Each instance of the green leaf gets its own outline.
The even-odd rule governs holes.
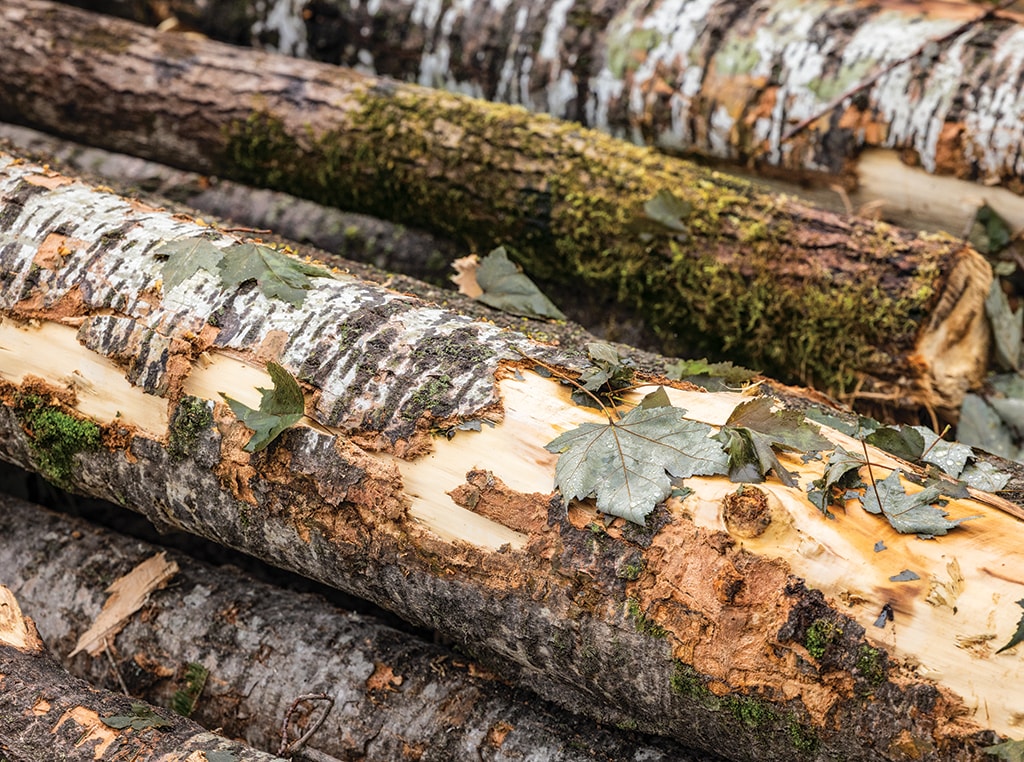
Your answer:
[[[642,408],[637,406],[619,421],[605,424],[586,423],[561,435],[546,445],[547,450],[560,454],[556,467],[555,483],[566,501],[596,495],[598,510],[640,524],[656,505],[670,494],[672,487],[671,477],[684,478],[689,476],[725,473],[728,467],[728,457],[716,441],[710,438],[711,428],[705,424],[684,419],[684,410],[673,407]]]
[[[974,516],[953,520],[945,518],[948,514],[932,505],[942,494],[940,486],[930,486],[912,495],[906,493],[900,480],[900,471],[896,470],[883,480],[865,489],[863,504],[864,509],[871,513],[884,515],[897,532],[908,534],[917,534],[928,537],[943,535],[963,522],[978,517]]]
[[[969,236],[969,242],[980,252],[984,254],[996,254],[1006,247],[1012,239],[1012,232],[1007,221],[986,203],[978,208]]]
[[[300,386],[293,376],[280,365],[271,362],[266,365],[275,387],[271,390],[257,387],[261,394],[259,409],[253,409],[221,392],[221,394],[240,421],[255,432],[243,449],[247,452],[253,453],[263,450],[284,431],[299,421],[304,416],[304,397]]]
[[[770,438],[750,429],[725,426],[713,437],[722,443],[729,456],[729,477],[731,481],[742,483],[761,483],[768,471],[773,471],[782,483],[791,487],[796,486],[797,482],[791,473],[782,466],[774,452]]]
[[[866,464],[861,457],[848,452],[838,445],[828,459],[822,478],[813,481],[809,487],[808,499],[822,511],[826,516],[830,516],[829,507],[833,505],[841,505],[840,499],[836,497],[837,490],[842,490],[843,494],[849,489],[864,486],[859,475],[859,468]]]
[[[644,213],[645,217],[669,230],[682,233],[687,233],[688,229],[684,222],[692,214],[693,208],[692,204],[677,197],[666,189],[660,189],[653,197],[644,204]]]
[[[232,751],[224,750],[211,750],[205,752],[206,759],[210,762],[238,762],[238,758]]]
[[[141,730],[149,728],[156,728],[169,727],[173,724],[165,718],[155,713],[150,706],[140,703],[131,703],[129,715],[116,715],[100,718],[103,723],[109,727],[119,729],[130,727],[136,730]]]
[[[1011,648],[1024,641],[1024,614],[1022,614],[1017,626],[1017,630],[1011,638],[1009,642],[995,652],[998,654]],[[1018,605],[1024,608],[1024,599],[1017,601]]]
[[[681,360],[665,371],[668,378],[676,380],[686,380],[710,389],[714,391],[723,390],[729,386],[741,386],[751,381],[757,376],[759,372],[733,365],[731,362],[709,363],[706,358],[696,360]],[[709,383],[712,379],[720,383]]]
[[[222,283],[225,287],[236,288],[246,281],[255,280],[262,293],[269,298],[278,298],[296,307],[300,307],[311,284],[311,277],[333,278],[330,272],[320,267],[308,264],[298,259],[279,252],[266,246],[251,244],[234,244],[226,248],[219,266]]]
[[[1007,741],[980,749],[987,754],[997,757],[1005,762],[1024,762],[1024,740],[1007,740]]]
[[[999,470],[990,463],[982,461],[970,464],[959,476],[969,487],[989,492],[997,492],[1005,488],[1010,479],[1010,474]]]
[[[915,461],[921,456],[925,449],[925,441],[920,432],[910,427],[893,427],[883,426],[873,431],[863,439],[868,443],[905,460]]]
[[[916,430],[923,439],[925,446],[921,460],[936,466],[944,472],[955,479],[960,478],[967,463],[974,455],[973,450],[969,446],[956,442],[949,442],[942,439],[930,429],[920,426],[916,426],[911,429]]]
[[[640,407],[646,409],[662,407],[671,407],[672,403],[664,387],[660,385],[657,390],[649,393],[641,400]]]
[[[476,299],[489,306],[511,314],[529,317],[564,320],[566,317],[515,264],[509,260],[505,247],[498,247],[482,259],[476,272],[477,283],[483,293]]]
[[[592,364],[582,372],[579,381],[586,390],[601,395],[607,395],[632,383],[635,371],[630,360],[621,357],[613,346],[604,342],[593,342],[586,345]],[[571,397],[577,404],[595,406],[590,396],[577,390]]]
[[[167,258],[161,270],[165,290],[173,289],[202,269],[214,275],[218,274],[218,266],[224,254],[223,250],[215,246],[205,237],[200,236],[167,242],[153,251],[156,256]]]
[[[1021,341],[1024,330],[1024,310],[1012,311],[1006,293],[1002,290],[1001,279],[994,278],[985,301],[985,311],[992,329],[993,343],[993,359],[1002,370],[1016,370],[1020,368]]]

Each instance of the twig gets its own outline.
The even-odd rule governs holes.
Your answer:
[[[923,461],[925,457],[943,438],[949,431],[951,427],[947,424],[945,427],[935,440],[926,448],[917,459]]]
[[[882,502],[879,495],[876,482],[873,473],[872,465],[868,453],[866,442],[864,439],[860,439],[862,446],[872,488],[874,493],[880,510],[882,506]]]
[[[298,753],[312,736],[321,726],[326,719],[334,705],[334,698],[320,692],[319,694],[304,694],[299,696],[294,700],[286,714],[282,724],[281,737],[281,743],[277,756],[288,757]],[[328,705],[323,712],[302,736],[292,742],[288,742],[288,731],[290,720],[302,701],[326,701]]]
[[[103,642],[104,646],[104,650],[110,663],[111,668],[125,696],[130,696],[130,693],[122,677],[110,651],[108,641],[106,637],[104,637]]]
[[[872,74],[832,100],[816,113],[804,119],[786,131],[780,138],[780,145],[786,143],[813,123],[830,113],[847,99],[868,88],[893,69],[918,57],[931,45],[938,45],[968,30],[973,26],[990,18],[995,14],[1011,6],[1016,0],[1004,0],[999,4],[990,8],[974,18],[967,21],[941,36],[927,39],[911,53],[884,66]]]

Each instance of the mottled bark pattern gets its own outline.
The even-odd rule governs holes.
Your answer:
[[[914,347],[933,328],[930,313],[950,274],[968,259],[969,286],[960,302],[969,322],[979,314],[990,276],[983,261],[953,240],[920,236],[888,226],[817,212],[675,159],[524,111],[382,80],[331,67],[165,34],[34,0],[8,0],[0,10],[0,43],[11,53],[0,60],[0,117],[35,124],[82,140],[248,181],[464,238],[483,250],[505,244],[530,274],[552,288],[591,291],[637,309],[668,353],[727,355],[780,378],[816,383],[836,393],[883,384],[892,398],[956,410],[965,390],[985,374],[986,329],[979,323],[951,333],[971,340],[942,350],[967,359],[954,371]],[[642,237],[633,226],[644,205],[661,190],[671,192],[692,206],[685,235]],[[249,292],[224,308],[239,314],[259,296]],[[358,320],[391,320],[366,308]],[[430,358],[408,356],[403,362],[415,369]],[[252,340],[242,330],[232,339],[238,347]],[[304,350],[315,356],[316,333]],[[426,324],[416,324],[413,333],[433,330]],[[346,299],[360,300],[354,285]]]
[[[311,0],[301,5],[289,0],[255,3],[244,0],[220,0],[200,6],[192,0],[172,0],[167,7],[184,21],[220,39],[269,45],[279,50],[542,111],[670,149],[701,152],[721,158],[762,162],[794,171],[845,172],[864,147],[883,147],[905,152],[905,160],[935,172],[1024,191],[1024,100],[1018,83],[1024,74],[1024,28],[1020,12],[990,15],[985,4],[795,1],[678,0],[656,3],[621,0],[559,0],[551,3],[419,0]],[[140,16],[143,1],[91,0],[90,7]],[[786,138],[791,126],[816,117],[810,128]],[[229,32],[219,22],[227,12],[237,21]]]
[[[161,241],[205,233],[216,246],[230,242],[228,236],[5,158],[0,175],[0,327],[13,342],[25,331],[41,331],[68,344],[51,370],[48,350],[26,358],[0,355],[0,457],[27,468],[52,469],[68,487],[140,510],[159,524],[182,528],[366,598],[454,639],[504,674],[577,713],[669,737],[740,760],[755,747],[763,760],[891,758],[895,745],[932,760],[976,759],[992,734],[968,718],[962,700],[921,678],[866,641],[864,628],[792,576],[787,560],[749,553],[720,528],[698,525],[684,509],[662,510],[643,528],[601,525],[592,508],[575,505],[568,511],[550,490],[554,459],[543,449],[548,420],[525,422],[535,406],[554,404],[566,391],[532,373],[521,352],[575,369],[550,348],[355,280],[316,278],[300,308],[266,297],[250,284],[226,290],[204,269],[166,290],[155,250]],[[253,455],[242,450],[248,433],[219,398],[228,377],[262,365],[273,358],[304,380],[311,423],[286,431],[271,447]],[[459,450],[464,436],[429,438],[429,428],[480,416],[493,421],[506,451]],[[96,416],[100,443],[74,431],[98,384],[124,383],[113,410]],[[49,452],[34,426],[41,404],[58,420],[77,450]],[[807,656],[808,630],[827,621],[835,654],[818,664]],[[544,385],[548,398],[508,404],[515,373]],[[508,461],[518,469],[536,466],[522,487],[512,488],[492,473]],[[172,449],[170,421],[195,423]],[[154,348],[160,335],[168,352],[144,351],[133,365],[126,347]],[[824,522],[802,496],[792,510]],[[46,369],[29,376],[12,369],[25,362]],[[495,386],[502,373],[509,378],[503,403]],[[563,402],[575,422],[589,413]],[[431,510],[456,522],[448,528]]]
[[[109,665],[112,655],[131,694],[168,707],[175,691],[184,688],[184,667],[190,662],[202,663],[211,671],[192,719],[262,749],[278,749],[281,722],[295,696],[322,692],[334,699],[334,707],[308,746],[342,760],[363,755],[372,759],[400,759],[417,749],[423,762],[479,757],[496,762],[532,755],[556,762],[699,762],[710,762],[663,741],[648,740],[602,728],[559,711],[452,652],[391,628],[368,616],[337,610],[316,595],[286,591],[257,581],[230,567],[212,567],[171,552],[180,569],[171,586],[150,596],[144,615],[135,616],[109,645],[110,655],[64,659],[66,667],[78,676],[114,691],[120,689]],[[106,600],[105,580],[116,579],[159,549],[14,499],[0,497],[0,575],[16,594],[24,612],[34,618],[52,652],[64,658]]]

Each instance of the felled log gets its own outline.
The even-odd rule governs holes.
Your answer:
[[[816,2],[793,6],[771,0],[750,3],[677,1],[639,8],[622,0],[549,4],[466,2],[427,12],[413,0],[362,2],[315,0],[301,4],[227,1],[168,0],[157,10],[145,0],[78,0],[74,3],[152,23],[173,20],[224,41],[264,46],[407,81],[520,105],[673,151],[693,152],[749,166],[799,183],[844,186],[854,204],[875,203],[889,219],[961,233],[983,201],[997,209],[1016,228],[1024,227],[1024,202],[1020,167],[1024,106],[1017,83],[1024,69],[1018,50],[1024,42],[1023,8],[978,3]]]
[[[0,123],[0,141],[6,142],[15,153],[66,166],[77,175],[84,175],[103,185],[116,185],[119,192],[133,191],[178,203],[201,213],[239,225],[273,232],[298,243],[307,243],[347,259],[434,283],[445,282],[451,274],[450,261],[465,254],[464,248],[447,240],[372,217],[331,208],[275,191],[253,188],[229,181],[171,168],[151,161],[81,145],[30,129]]]
[[[23,611],[32,616],[47,644],[69,671],[93,684],[116,692],[122,682],[132,696],[160,706],[191,706],[191,719],[261,749],[279,750],[282,724],[296,698],[309,693],[325,696],[292,718],[290,742],[305,720],[327,716],[305,747],[333,758],[402,759],[416,749],[434,759],[486,758],[492,760],[516,760],[527,754],[555,762],[643,760],[685,762],[699,759],[677,746],[608,729],[569,716],[445,649],[419,640],[365,615],[338,610],[316,595],[285,590],[257,581],[231,567],[211,567],[177,552],[161,552],[179,567],[171,585],[149,596],[145,608],[108,639],[104,651],[69,656],[107,601],[107,585],[162,551],[152,545],[0,495],[0,576],[17,595]],[[200,664],[209,672],[202,683],[189,685],[188,664]]]
[[[194,722],[173,713],[118,694],[99,690],[68,674],[47,653],[31,620],[22,615],[18,602],[7,587],[0,585],[0,689],[3,711],[0,715],[0,753],[11,762],[51,759],[85,762],[101,759],[161,760],[165,762],[192,762],[213,757],[214,752],[224,753],[222,758],[245,762],[271,762],[280,758],[208,732]]]
[[[0,11],[0,117],[173,164],[238,179],[468,240],[483,251],[500,244],[557,300],[559,290],[597,293],[636,309],[671,354],[722,354],[781,378],[811,381],[838,394],[856,389],[955,412],[966,388],[978,382],[985,372],[988,333],[981,307],[992,277],[986,262],[954,240],[916,235],[886,225],[822,213],[778,197],[759,194],[747,184],[606,136],[515,109],[356,74],[350,71],[153,31],[38,0],[9,0]],[[667,200],[674,212],[652,218],[650,204]]]
[[[556,457],[544,445],[582,423],[607,421],[599,412],[578,406],[551,372],[571,377],[585,368],[558,350],[358,281],[317,276],[289,291],[259,271],[230,285],[201,262],[190,275],[168,265],[167,242],[232,243],[222,234],[8,159],[0,180],[3,280],[0,290],[0,456],[70,487],[132,508],[167,526],[185,529],[366,598],[457,641],[493,669],[573,711],[744,760],[754,748],[760,758],[978,760],[997,734],[1012,734],[1019,706],[1020,659],[1013,649],[994,653],[1020,617],[1013,604],[1024,568],[1017,518],[969,499],[951,501],[945,508],[954,519],[979,516],[939,542],[902,535],[854,505],[831,520],[809,502],[803,489],[772,482],[745,488],[761,532],[722,516],[737,487],[723,476],[686,479],[693,495],[670,499],[642,528],[602,519],[588,501],[564,503],[551,489]],[[306,418],[261,450],[249,446],[252,434],[220,394],[255,407],[278,369],[301,379]],[[676,389],[671,396],[689,418],[720,426],[744,396]],[[822,462],[780,455],[800,484],[822,475]],[[871,449],[874,470],[896,468],[894,459]],[[934,605],[926,600],[931,585],[947,591]],[[849,450],[858,444],[828,429]],[[910,566],[920,580],[899,581]]]

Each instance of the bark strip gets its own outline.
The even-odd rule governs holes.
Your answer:
[[[37,0],[8,0],[0,13],[0,45],[10,52],[0,62],[0,118],[31,124],[89,142],[276,189],[468,240],[482,251],[502,244],[556,300],[560,290],[593,292],[637,310],[670,354],[722,355],[780,378],[813,381],[837,394],[858,389],[955,412],[966,388],[981,381],[987,356],[987,329],[981,308],[992,275],[984,260],[952,239],[919,235],[881,224],[814,211],[780,197],[758,194],[750,185],[672,158],[522,110],[364,76],[343,69],[158,32]],[[645,218],[644,206],[664,191],[682,200],[682,230],[671,231]]]
[[[68,670],[98,686],[119,690],[111,659],[132,695],[160,706],[170,706],[175,692],[185,690],[187,664],[200,663],[210,671],[191,718],[261,749],[278,749],[281,723],[295,697],[319,692],[335,700],[326,720],[306,747],[336,758],[450,760],[480,758],[498,762],[531,756],[555,762],[607,761],[694,762],[703,759],[673,744],[607,729],[564,713],[446,649],[426,643],[365,616],[335,609],[317,595],[287,591],[255,580],[230,567],[210,567],[173,551],[166,554],[181,567],[171,586],[151,596],[145,610],[106,644],[110,655],[68,657],[70,649],[107,600],[103,580],[116,578],[161,549],[12,498],[0,496],[0,573]]]

